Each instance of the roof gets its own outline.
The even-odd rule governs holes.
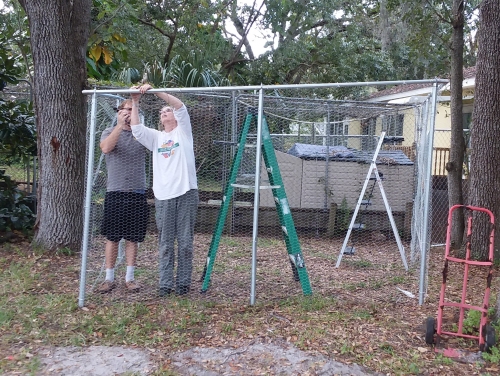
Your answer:
[[[424,83],[422,84],[414,84],[396,85],[390,88],[376,92],[370,95],[369,99],[377,98],[389,95],[398,94],[412,91],[424,88],[431,87],[432,87],[433,83]]]
[[[409,94],[407,96],[417,95],[421,95],[425,93],[430,92],[430,88],[434,85],[431,83],[426,83],[424,84],[416,84],[396,85],[390,88],[373,93],[367,98],[369,101],[373,101],[379,98],[391,96],[395,98],[398,97],[402,97],[402,93]],[[475,66],[463,69],[463,81],[474,79],[476,75],[476,67]]]

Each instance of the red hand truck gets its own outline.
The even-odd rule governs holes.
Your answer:
[[[487,351],[494,346],[496,341],[494,328],[487,323],[488,319],[488,309],[493,269],[494,245],[494,217],[491,211],[487,209],[479,207],[460,205],[455,205],[450,208],[448,216],[448,225],[446,238],[445,261],[443,272],[443,280],[441,288],[438,310],[437,321],[432,317],[428,317],[426,323],[426,332],[425,339],[426,343],[431,345],[439,342],[441,336],[446,335],[479,340],[479,347],[480,351]],[[488,261],[475,261],[470,259],[471,255],[471,242],[473,211],[482,212],[488,215],[490,220],[489,247],[489,254]],[[467,227],[466,254],[464,259],[450,256],[450,243],[452,223],[452,215],[455,210],[461,208],[465,209],[467,213]],[[487,275],[486,288],[482,306],[474,306],[466,303],[468,275],[469,275],[469,269],[471,265],[478,266],[483,266],[490,269]],[[462,293],[460,302],[445,302],[445,293],[449,262],[453,262],[463,264],[464,270]],[[465,314],[465,310],[475,310],[481,312],[479,336],[463,333],[463,323]],[[442,330],[443,318],[443,307],[455,307],[459,309],[458,328],[456,332],[446,331]],[[436,342],[434,336],[437,335]]]

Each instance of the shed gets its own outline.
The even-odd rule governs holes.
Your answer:
[[[369,152],[338,146],[325,146],[295,143],[287,153],[276,151],[277,158],[290,207],[294,209],[329,209],[333,202],[339,206],[345,197],[348,207],[352,210],[356,205],[368,172],[373,156],[373,151]],[[396,211],[405,212],[408,203],[412,203],[414,190],[414,164],[401,150],[380,150],[377,160],[377,169],[383,176],[383,187],[392,210]],[[373,190],[370,211],[386,211],[378,185]],[[261,190],[260,206],[265,207],[275,206],[271,190]],[[267,174],[263,168],[261,176],[267,179]],[[375,181],[369,183],[369,189]]]

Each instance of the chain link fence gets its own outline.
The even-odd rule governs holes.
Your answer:
[[[331,297],[339,287],[350,289],[355,281],[338,280],[335,273],[342,268],[355,267],[370,274],[378,289],[399,275],[404,281],[406,258],[410,256],[415,197],[420,174],[425,174],[424,166],[418,166],[419,141],[431,118],[428,103],[407,105],[316,98],[310,87],[300,88],[256,91],[242,88],[212,91],[181,89],[167,91],[182,100],[190,117],[197,178],[197,196],[188,197],[187,210],[179,202],[166,210],[153,187],[161,175],[168,185],[180,178],[181,171],[163,177],[160,163],[173,162],[183,151],[177,148],[177,138],[162,132],[160,109],[166,104],[151,92],[143,96],[140,105],[140,120],[161,142],[148,144],[135,132],[121,131],[131,137],[104,155],[100,143],[113,132],[119,118],[117,110],[129,96],[126,90],[96,91],[89,99],[87,204],[80,298],[99,304],[117,300],[146,300],[187,294],[188,298],[222,302],[247,302],[249,295],[265,300],[277,300],[314,293]],[[185,220],[174,214],[177,209],[189,214],[194,202],[196,209],[192,248],[186,250]],[[109,192],[144,193],[145,210],[130,197],[118,202],[119,208],[109,209],[114,200]],[[103,228],[103,219],[111,215],[119,228],[112,235]],[[120,152],[124,158],[110,181],[110,168],[117,168],[108,156]],[[322,88],[326,98],[335,98],[339,88]],[[143,223],[146,229],[144,238],[132,235]],[[166,222],[172,232],[165,247]],[[417,268],[418,255],[411,258],[410,268]],[[180,117],[176,114],[179,128],[186,129]],[[128,178],[138,182],[139,186],[127,185]],[[106,279],[112,279],[112,285],[101,288]],[[121,181],[122,187],[113,185],[117,180]]]

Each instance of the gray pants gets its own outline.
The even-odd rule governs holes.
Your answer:
[[[190,286],[192,277],[194,228],[199,198],[198,195],[198,190],[190,190],[183,195],[178,197],[166,200],[159,200],[155,199],[156,215],[159,243],[159,266],[160,288],[164,288],[171,289]],[[178,261],[175,285],[174,284],[174,274],[175,252],[174,248],[175,240],[177,240],[178,256]]]

